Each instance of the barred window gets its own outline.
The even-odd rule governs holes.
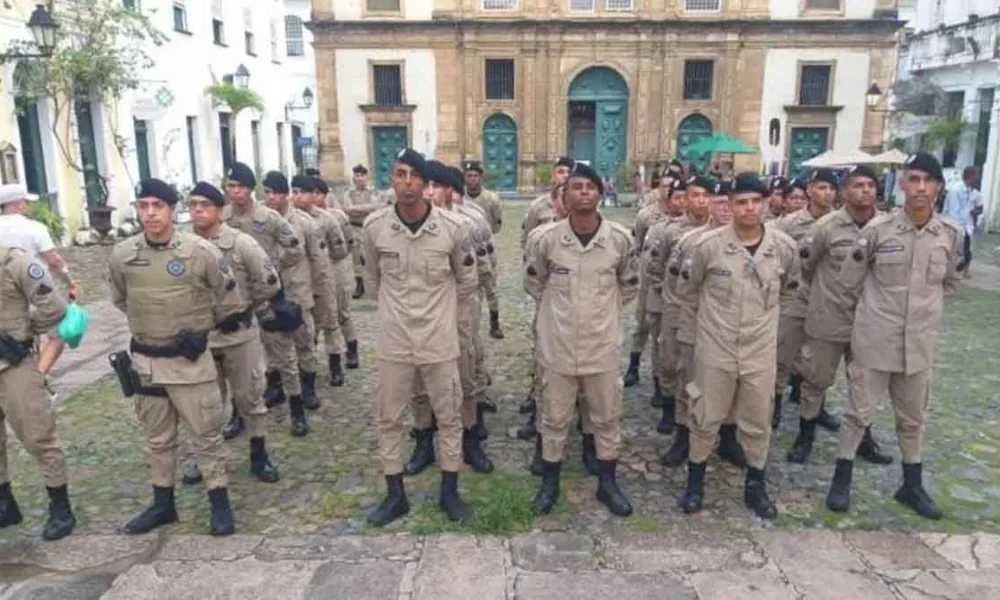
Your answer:
[[[304,53],[303,30],[303,25],[302,21],[299,17],[292,15],[285,15],[286,52],[288,56],[302,56]]]
[[[400,0],[367,0],[367,10],[370,12],[400,12]]]
[[[626,12],[632,10],[632,0],[606,0],[606,10],[610,12]]]
[[[686,0],[685,9],[687,11],[719,11],[721,8],[721,0]]]
[[[517,0],[482,0],[482,4],[483,10],[490,11],[514,11],[517,7]]]
[[[487,59],[485,62],[485,80],[486,98],[496,100],[514,100],[514,59]]]
[[[684,67],[684,86],[683,97],[687,100],[710,100],[712,96],[714,65],[713,60],[686,60]]]
[[[592,12],[595,8],[594,0],[569,0],[569,9],[573,12]]]
[[[824,106],[828,104],[831,72],[831,65],[804,65],[801,70],[799,89],[799,105],[804,106]]]
[[[402,90],[401,69],[400,65],[373,65],[372,75],[373,75],[374,104],[380,106],[397,106],[402,105]]]
[[[806,0],[805,7],[808,10],[840,10],[841,6],[841,0]]]

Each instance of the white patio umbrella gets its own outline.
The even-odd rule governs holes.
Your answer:
[[[894,148],[881,153],[873,157],[876,162],[882,164],[904,164],[904,163],[908,156],[907,154],[898,149]]]
[[[802,163],[802,166],[811,167],[840,167],[858,164],[869,164],[879,162],[872,156],[860,150],[855,150],[839,153],[831,150]]]

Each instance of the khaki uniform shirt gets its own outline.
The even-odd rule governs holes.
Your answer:
[[[486,212],[492,232],[495,234],[499,232],[502,226],[502,204],[500,199],[495,191],[483,189],[477,197],[473,198],[466,193],[465,198],[465,202],[472,202],[476,204]]]
[[[320,244],[325,246],[326,252],[332,265],[350,256],[348,244],[340,224],[334,215],[327,210],[312,206],[309,211],[302,211],[313,218]]]
[[[808,308],[805,323],[805,331],[810,338],[838,342],[850,342],[858,289],[854,286],[847,286],[839,274],[842,268],[850,259],[861,230],[846,209],[840,209],[817,220],[810,232],[799,243],[801,274],[804,284],[801,290],[808,298]]]
[[[379,199],[377,192],[369,189],[360,190],[356,188],[352,188],[345,191],[340,201],[341,207],[348,216],[351,224],[359,227],[363,226],[364,220],[367,216],[376,210],[385,206],[385,202]]]
[[[700,298],[699,290],[690,287],[682,288],[679,284],[681,280],[679,276],[685,259],[702,235],[718,227],[714,222],[709,223],[693,229],[684,234],[673,249],[668,260],[664,288],[664,295],[668,289],[676,300],[678,309],[678,323],[677,340],[693,346],[696,342],[698,305]]]
[[[605,218],[587,247],[583,247],[567,220],[544,225],[533,232],[527,248],[524,284],[526,291],[538,302],[536,346],[538,359],[544,369],[567,375],[584,375],[617,371],[620,367],[622,348],[622,314],[624,306],[635,298],[639,289],[638,261],[627,229]]]
[[[552,201],[551,193],[546,193],[539,196],[531,202],[529,206],[522,224],[520,243],[523,252],[526,245],[528,235],[537,227],[556,220],[555,208]]]
[[[708,366],[741,374],[752,373],[775,368],[780,295],[783,288],[798,289],[797,249],[794,240],[779,230],[769,227],[765,229],[755,254],[751,256],[731,225],[701,235],[683,262],[678,286],[681,294],[697,294],[699,298],[697,318],[696,356]]]
[[[366,285],[377,302],[377,320],[379,327],[377,347],[380,359],[408,364],[430,364],[453,360],[458,357],[457,306],[468,302],[476,295],[477,281],[475,251],[472,240],[456,215],[433,207],[415,234],[402,222],[394,208],[388,207],[371,214],[366,221],[362,239],[362,263]]]
[[[659,197],[659,193],[660,193],[658,189],[654,189],[645,193],[642,199],[641,206],[643,208],[658,204]]]
[[[33,261],[21,250],[0,246],[0,334],[4,334],[19,342],[29,342],[35,335],[47,332],[57,326],[66,313],[66,303],[61,294],[57,293],[54,283],[47,271],[41,264]],[[10,366],[7,362],[0,358],[0,373]]]
[[[151,247],[142,233],[120,242],[114,249],[109,259],[111,296],[113,304],[126,315],[131,334],[139,342],[164,346],[182,331],[209,332],[227,316],[244,311],[247,303],[242,296],[234,275],[222,253],[212,242],[184,232],[176,231],[167,245]],[[211,352],[204,352],[195,362],[183,357],[155,358],[136,353],[131,357],[137,373],[149,377],[153,385],[202,383],[216,380],[216,371]]]
[[[792,238],[797,245],[802,242],[816,221],[807,207],[776,219],[767,223],[767,226],[777,228]],[[807,291],[799,288],[793,289],[783,289],[781,297],[781,315],[790,317],[805,318],[807,313],[807,302],[808,298]]]
[[[870,369],[899,373],[914,374],[932,367],[940,331],[944,296],[956,292],[961,278],[956,268],[963,260],[962,248],[964,233],[960,225],[948,218],[935,214],[923,228],[917,229],[903,210],[877,217],[866,225],[857,241],[851,257],[852,268],[844,267],[841,272],[849,284],[860,282],[860,296],[856,310],[851,346],[857,362]]]
[[[278,274],[263,248],[250,236],[222,223],[215,238],[207,238],[221,251],[237,283],[243,297],[252,308],[258,320],[265,321],[274,317],[270,301],[281,289],[281,284]],[[215,329],[209,335],[209,348],[222,348],[234,346],[251,340],[260,335],[255,321],[250,326],[231,333],[225,333]]]
[[[342,210],[336,207],[332,207],[325,210],[334,217],[341,231],[341,234],[345,241],[349,255],[360,243],[360,232],[356,233],[350,223],[348,215]],[[344,259],[334,260],[334,268],[336,281],[338,285],[345,286],[352,286],[354,282],[353,260],[349,260],[345,257]]]
[[[669,326],[677,327],[680,314],[675,294],[672,288],[666,285],[668,263],[673,250],[684,234],[698,226],[685,215],[679,218],[662,220],[654,226],[647,235],[644,256],[648,256],[643,273],[650,284],[646,303],[647,312],[660,312]]]
[[[287,220],[297,239],[302,240],[305,259],[288,268],[280,268],[279,271],[287,299],[300,305],[303,310],[312,310],[315,305],[315,295],[332,283],[332,270],[324,243],[321,248],[321,241],[312,218],[302,211],[295,208],[289,203],[282,217]]]
[[[223,208],[222,219],[230,226],[252,236],[262,247],[270,258],[272,262],[280,271],[293,266],[305,258],[305,254],[301,239],[297,237],[287,221],[277,212],[265,206],[255,206],[251,212],[246,215],[237,214],[229,204]]]
[[[634,238],[635,248],[638,255],[643,252],[646,236],[653,225],[662,220],[668,218],[667,213],[663,211],[658,203],[656,203],[640,210],[637,216],[632,232]]]
[[[484,290],[489,288],[494,283],[495,277],[494,267],[495,253],[494,238],[486,217],[478,207],[474,208],[475,204],[455,204],[452,211],[468,220],[470,228],[470,232],[475,250],[477,266],[478,288]]]

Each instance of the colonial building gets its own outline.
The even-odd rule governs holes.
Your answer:
[[[888,90],[895,69],[896,0],[312,0],[319,93],[321,160],[325,174],[342,178],[353,163],[373,164],[377,181],[384,186],[394,152],[404,144],[451,162],[472,157],[483,158],[498,188],[508,190],[534,187],[541,166],[566,153],[593,163],[605,175],[615,176],[677,156],[705,167],[712,158],[691,155],[686,147],[710,134],[726,132],[757,148],[757,154],[736,156],[736,167],[797,173],[799,163],[828,149],[850,150],[882,144],[882,118],[866,108],[865,92],[873,82]]]

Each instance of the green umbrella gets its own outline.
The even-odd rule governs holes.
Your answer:
[[[685,152],[697,154],[718,153],[753,154],[757,150],[738,139],[728,134],[718,134],[701,140],[685,148]]]

